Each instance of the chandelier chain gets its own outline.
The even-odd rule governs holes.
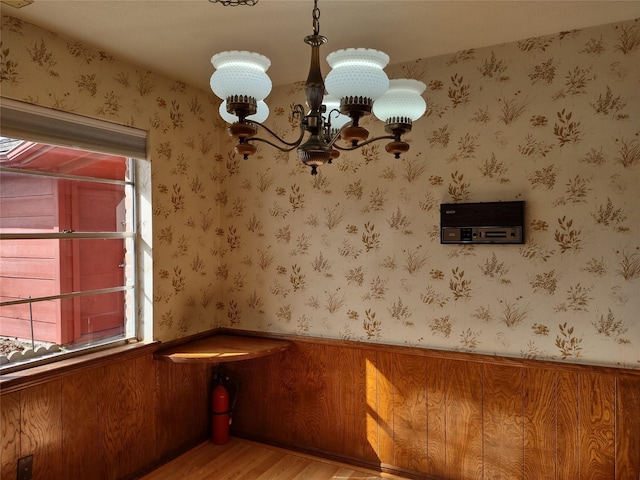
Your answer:
[[[313,27],[314,35],[319,35],[320,27],[319,21],[320,15],[320,11],[318,7],[318,0],[314,0],[314,8],[312,12],[313,23]]]
[[[224,6],[237,6],[241,5],[252,6],[256,5],[258,2],[258,0],[209,0],[210,3],[220,3]]]

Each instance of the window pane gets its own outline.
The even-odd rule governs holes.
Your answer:
[[[101,338],[124,334],[125,330],[124,314],[125,308],[125,292],[114,292],[105,294],[80,297],[74,308],[79,309],[80,324],[80,340],[85,339],[91,341]]]
[[[17,338],[38,343],[53,343],[70,349],[123,338],[135,331],[134,278],[135,240],[132,234],[120,239],[111,237],[134,233],[134,188],[132,180],[133,162],[127,158],[15,140],[0,138],[0,233],[7,234],[0,242],[0,336]]]
[[[130,185],[100,183],[88,181],[63,179],[8,172],[3,172],[0,176],[0,196],[2,203],[0,214],[0,232],[5,233],[53,233],[68,230],[80,232],[122,232],[131,231],[133,208]]]
[[[9,100],[2,100],[3,131],[12,132],[17,138],[0,137],[0,337],[17,337],[11,347],[18,351],[31,341],[58,344],[67,349],[97,345],[136,336],[135,239],[135,202],[134,171],[137,166],[129,156],[146,158],[146,135],[143,131],[23,105]],[[14,355],[15,359],[0,367],[4,371],[19,370],[31,362]],[[38,139],[47,139],[69,147],[39,143]]]
[[[108,293],[42,301],[35,301],[29,304],[7,305],[0,306],[0,321],[2,325],[2,336],[30,340],[33,327],[33,338],[36,343],[51,343],[71,348],[100,340],[121,337],[125,334],[125,320],[126,300],[132,296],[127,292],[112,292]]]
[[[65,200],[71,211],[65,221],[70,230],[88,232],[122,232],[131,231],[131,222],[133,206],[130,202],[131,196],[126,196],[126,190],[131,187],[123,185],[96,184],[89,182],[68,182],[68,188],[65,194]]]
[[[99,289],[133,285],[132,265],[128,259],[133,257],[132,239],[79,239],[71,240],[49,239],[30,239],[28,240],[4,240],[1,245],[0,258],[0,297],[2,302],[31,298],[36,298]]]
[[[60,263],[61,276],[65,285],[60,293],[74,292],[131,285],[133,280],[131,273],[132,265],[127,261],[127,257],[133,257],[133,252],[126,246],[131,242],[127,239],[82,239],[78,240],[64,240],[60,242],[62,255]]]
[[[116,180],[126,180],[128,173],[128,162],[126,157],[110,155],[39,143],[16,140],[4,138],[0,138],[0,153],[2,161],[0,163],[3,167],[61,174],[65,175],[88,176],[96,178]]]
[[[31,338],[30,322],[33,318],[35,340],[56,343],[63,345],[124,334],[127,319],[133,319],[133,291],[99,292],[54,300],[38,301],[39,298],[127,286],[133,287],[133,264],[128,260],[133,257],[133,239],[82,239],[66,240],[52,239],[3,240],[0,255],[0,302],[9,302],[32,299],[30,303],[7,305],[0,306],[0,335],[10,337]]]
[[[60,343],[62,338],[59,326],[59,320],[61,312],[61,299],[25,304],[0,306],[0,321],[2,324],[2,336],[13,337],[24,339],[31,339],[31,320],[33,320],[33,330],[35,340],[40,342],[55,343]]]

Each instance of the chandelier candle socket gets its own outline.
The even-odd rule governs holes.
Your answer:
[[[351,151],[384,139],[390,140],[385,149],[397,158],[410,147],[401,137],[411,130],[412,123],[426,113],[426,103],[421,96],[426,86],[421,82],[409,79],[389,80],[384,70],[389,61],[388,55],[381,51],[364,48],[348,48],[331,53],[326,60],[332,68],[324,81],[321,73],[319,47],[328,41],[320,34],[318,0],[314,0],[314,7],[312,13],[313,33],[303,39],[312,49],[309,73],[305,86],[307,109],[298,104],[293,107],[292,118],[298,122],[300,129],[299,137],[292,141],[284,140],[262,123],[270,113],[264,100],[271,91],[272,83],[266,72],[270,65],[270,60],[261,54],[244,51],[229,51],[216,54],[210,59],[215,69],[210,81],[212,91],[223,100],[220,110],[221,117],[230,124],[227,132],[238,141],[234,151],[246,159],[257,151],[254,142],[263,142],[283,152],[289,152],[296,149],[300,159],[316,175],[318,167],[331,162],[339,156],[339,151]],[[359,125],[360,118],[373,112],[376,117],[385,122],[386,135],[368,139],[369,132]],[[268,133],[274,140],[256,137],[259,128]],[[348,144],[344,146],[337,143],[340,138]]]
[[[351,120],[349,116],[345,115],[340,112],[340,100],[330,95],[325,95],[322,102],[326,106],[326,110],[323,114],[323,119],[327,122],[331,122],[331,129],[334,134],[342,129],[343,126]]]
[[[246,120],[259,123],[264,122],[268,118],[269,114],[269,110],[268,106],[264,100],[256,101],[257,112],[255,114],[247,116]],[[227,100],[223,100],[219,108],[219,113],[222,119],[226,122],[230,124],[235,123],[239,121],[239,117],[233,113],[230,112],[227,106]],[[233,112],[233,109],[230,111]]]

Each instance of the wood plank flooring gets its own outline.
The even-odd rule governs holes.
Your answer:
[[[188,452],[144,476],[141,480],[312,480],[381,480],[386,479],[403,480],[403,477],[353,467],[349,465],[237,438],[231,438],[227,444],[222,446],[215,445],[208,441],[201,444]]]

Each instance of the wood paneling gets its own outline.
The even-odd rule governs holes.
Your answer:
[[[84,368],[59,375],[48,381],[42,378],[34,384],[17,389],[2,390],[0,398],[1,424],[1,478],[15,479],[18,458],[33,454],[33,479],[60,480],[78,479],[91,480],[132,478],[136,472],[145,470],[169,454],[174,455],[206,439],[208,426],[208,369],[203,366],[180,367],[167,362],[155,362],[152,351],[147,350],[141,355],[126,355],[122,361],[98,363],[92,368]],[[170,376],[165,369],[159,376],[154,374],[156,367],[177,369],[173,376],[182,380],[172,384],[165,379]],[[157,449],[156,434],[162,442],[163,450]],[[158,421],[163,428],[157,428]]]
[[[541,480],[556,479],[556,432],[557,416],[556,412],[557,386],[557,376],[555,371],[544,369],[524,369],[523,378],[524,428],[524,478],[531,480]]]
[[[447,416],[446,399],[446,387],[447,383],[446,374],[446,360],[439,358],[430,358],[426,360],[427,368],[427,467],[425,472],[435,478],[444,478],[446,474],[446,420]]]
[[[242,432],[248,434],[252,431],[270,432],[271,428],[265,423],[269,420],[273,421],[279,418],[282,423],[283,419],[279,416],[277,404],[271,405],[267,400],[269,377],[272,370],[267,368],[261,369],[258,362],[238,362],[234,367],[234,378],[238,380],[238,393],[241,399],[252,399],[252,402],[241,401],[236,403],[235,409],[232,415],[233,419],[233,429],[238,432]],[[286,392],[278,396],[280,402],[288,403]],[[267,413],[268,409],[272,413]]]
[[[305,443],[309,442],[321,449],[327,449],[328,436],[327,418],[332,418],[328,409],[328,387],[327,383],[328,361],[327,348],[323,345],[315,345],[307,344],[302,348],[303,354],[303,359],[304,378],[295,385],[293,397],[294,404],[300,408],[295,408],[293,428],[294,441]]]
[[[285,387],[284,379],[286,375],[281,367],[287,358],[286,353],[265,357],[262,361],[248,362],[257,364],[255,375],[262,378],[262,395],[261,400],[265,408],[255,413],[258,417],[267,417],[261,420],[267,432],[273,432],[272,438],[278,438],[280,431],[287,420],[291,421],[289,413],[292,410],[293,400],[289,389]],[[245,397],[241,390],[238,394],[237,403]],[[239,365],[244,364],[241,361]],[[290,423],[286,426],[290,427]]]
[[[127,398],[123,393],[126,388],[130,388],[133,380],[130,369],[133,362],[120,363],[102,371],[99,376],[98,396],[99,398],[98,405],[100,412],[98,427],[99,438],[98,442],[101,448],[100,471],[109,473],[107,478],[120,478],[123,474],[127,473],[131,459],[128,449],[131,448],[132,433],[124,428],[123,422],[127,422],[131,413],[127,410],[130,406]]]
[[[154,375],[154,362],[151,356],[135,358],[132,362],[124,362],[126,382],[120,382],[120,404],[124,414],[119,425],[121,442],[119,446],[120,450],[126,450],[127,454],[121,456],[120,461],[125,460],[126,473],[139,471],[154,460],[156,452],[154,393],[155,388]],[[203,388],[206,396],[206,384]]]
[[[62,450],[60,446],[62,442],[62,400],[61,396],[62,382],[57,380],[38,387],[30,388],[20,392],[21,437],[20,442],[20,456],[32,454],[34,458],[33,480],[49,480],[55,478],[63,478]]]
[[[394,395],[393,399],[394,451],[393,465],[406,470],[424,472],[427,467],[427,377],[426,373],[427,367],[423,357],[409,355],[394,361],[393,380]]]
[[[136,386],[135,395],[132,401],[136,405],[135,416],[132,422],[138,430],[143,432],[143,441],[138,443],[133,450],[136,460],[136,472],[155,460],[157,449],[156,438],[155,393],[155,378],[153,374],[156,363],[152,356],[136,357],[134,366],[136,378]],[[199,394],[206,404],[208,383],[203,384],[198,382]],[[202,418],[208,415],[207,409],[201,409],[198,413],[202,423]],[[192,430],[192,434],[202,432],[207,430]],[[194,435],[188,440],[193,441]]]
[[[382,468],[408,477],[436,479],[602,479],[638,480],[640,469],[640,371],[499,358],[463,353],[290,337],[290,349],[265,357],[224,365],[225,373],[239,383],[238,397],[231,433],[372,468]],[[14,478],[18,457],[34,454],[34,479],[125,479],[206,439],[210,432],[210,388],[214,366],[185,365],[153,360],[152,349],[85,368],[1,391],[2,477]],[[246,475],[259,478],[276,459],[268,455],[252,464]],[[301,475],[305,466],[284,462],[281,469]]]
[[[379,352],[376,356],[375,364],[376,374],[376,382],[377,390],[375,412],[377,435],[377,454],[379,461],[383,464],[393,465],[394,459],[394,419],[393,415],[394,399],[394,380],[393,370],[394,354],[387,352]]]
[[[483,375],[482,364],[457,360],[447,361],[447,386],[445,395],[446,413],[446,438],[445,442],[447,478],[453,479],[482,478],[483,472],[482,452],[483,420],[482,404],[483,398]]]
[[[155,408],[150,408],[150,412],[155,412],[154,424],[156,432],[157,452],[157,457],[171,456],[183,447],[191,444],[197,439],[205,438],[209,435],[211,422],[210,418],[211,406],[209,391],[211,382],[210,367],[206,365],[182,365],[169,362],[155,361]]]
[[[353,457],[373,461],[377,458],[372,442],[377,436],[374,428],[376,424],[372,415],[375,407],[375,379],[369,378],[369,373],[372,369],[368,365],[367,352],[361,349],[345,348],[340,350],[340,355],[335,357],[338,363],[335,371],[340,372],[340,380],[338,401],[340,406],[339,435],[336,452]],[[373,388],[368,387],[373,384]]]
[[[617,381],[616,412],[616,480],[637,480],[640,476],[640,378],[618,377]]]
[[[293,344],[282,356],[230,364],[230,374],[252,387],[241,392],[233,431],[238,435],[345,460],[417,478],[444,479],[556,479],[627,478],[637,480],[640,474],[640,373],[626,370],[490,357],[387,346],[357,346],[348,342],[287,338]],[[258,410],[269,416],[277,411],[277,419],[259,418]],[[307,433],[300,430],[305,417]],[[273,381],[265,382],[259,379],[268,377]]]
[[[366,455],[351,457],[357,459],[361,459],[375,463],[378,460],[377,453],[379,449],[378,436],[378,421],[377,410],[378,400],[377,396],[378,388],[378,381],[377,383],[378,374],[376,366],[376,353],[368,351],[363,351],[364,357],[360,354],[357,358],[365,358],[364,369],[365,369],[366,379],[364,379],[366,410],[365,414],[366,422],[365,428],[367,433],[365,451]],[[356,442],[362,442],[364,439],[357,439]]]
[[[483,374],[484,387],[483,392],[483,449],[484,479],[504,479],[521,478],[523,474],[523,444],[522,446],[524,416],[523,393],[523,369],[519,367],[485,364]],[[514,443],[514,439],[521,440]]]
[[[63,466],[64,478],[92,478],[97,467],[101,464],[100,460],[102,456],[99,450],[98,420],[100,413],[98,409],[98,377],[92,372],[82,372],[77,375],[67,377],[62,380],[62,404],[73,408],[64,407],[62,411],[62,438]],[[83,445],[81,456],[73,449],[66,446]]]
[[[556,433],[557,437],[556,450],[556,478],[559,480],[567,478],[580,478],[579,459],[579,389],[579,374],[575,372],[568,372],[558,371],[557,376],[557,389],[556,406],[557,416]]]
[[[294,406],[285,417],[290,429],[291,441],[298,444],[321,445],[325,438],[320,438],[321,419],[320,410],[322,403],[326,401],[325,370],[326,355],[322,345],[304,344],[297,349],[295,357],[286,355],[285,365],[291,364],[284,376],[286,385]],[[298,374],[300,377],[290,377],[289,372]]]
[[[20,433],[21,429],[20,420],[20,392],[4,395],[0,397],[0,478],[4,479],[8,478],[12,478],[17,470],[17,461],[20,456]]]
[[[579,424],[580,434],[580,472],[589,472],[588,477],[595,480],[615,478],[615,377],[591,373],[580,374],[579,391],[580,406],[579,411],[580,420]]]

